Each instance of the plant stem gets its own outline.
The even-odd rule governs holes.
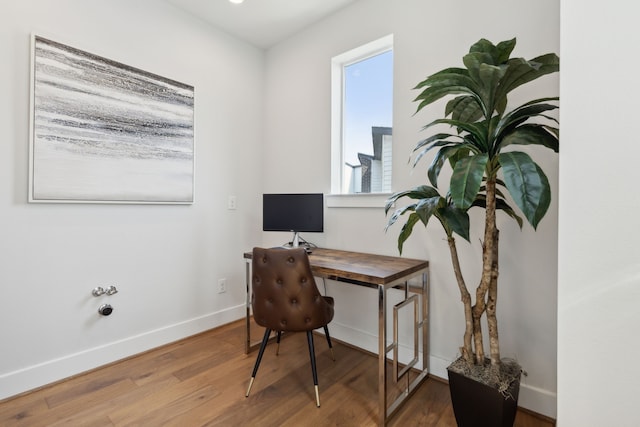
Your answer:
[[[481,283],[476,290],[476,302],[472,309],[473,321],[473,335],[475,355],[475,363],[479,365],[484,364],[484,353],[482,329],[481,318],[486,309],[485,298],[488,286],[484,286],[481,280]]]
[[[498,328],[496,312],[497,297],[498,263],[498,230],[496,224],[496,180],[495,175],[487,180],[486,189],[486,205],[485,240],[483,250],[483,266],[482,285],[487,285],[487,297],[486,304],[491,363],[494,367],[500,364],[500,357],[498,335]]]
[[[487,314],[487,320],[489,336],[490,354],[491,364],[495,366],[499,365],[501,363],[500,356],[499,343],[497,314],[497,297],[498,295],[497,286],[499,270],[498,265],[498,248],[499,232],[497,227],[494,234],[495,235],[494,246],[494,261],[492,269],[492,275],[488,293]]]
[[[454,236],[449,236],[448,241],[453,268],[461,296],[461,301],[463,302],[465,318],[465,331],[463,341],[463,346],[461,350],[462,355],[468,363],[473,363],[472,339],[473,335],[473,326],[472,305],[471,296],[466,285],[461,270]]]

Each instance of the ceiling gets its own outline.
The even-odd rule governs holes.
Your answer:
[[[233,4],[226,0],[165,0],[170,3],[230,34],[261,48],[268,48],[327,16],[357,0],[246,0],[241,4]]]

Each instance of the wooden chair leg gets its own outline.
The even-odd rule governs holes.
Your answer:
[[[280,342],[281,338],[282,331],[277,331],[277,336],[276,340],[277,344],[276,351],[276,355],[279,355]]]
[[[310,357],[311,365],[314,384],[316,399],[316,403],[317,407],[320,407],[319,393],[318,384],[316,364],[313,337],[312,331],[307,331],[307,335]]]
[[[332,344],[329,332],[327,325],[324,326],[325,336],[326,338],[331,352],[332,360],[335,361],[335,356],[333,350]]]
[[[251,389],[259,367],[262,357],[270,336],[271,331],[270,329],[266,329],[259,351],[255,365],[252,374],[248,388],[245,397],[248,397]]]

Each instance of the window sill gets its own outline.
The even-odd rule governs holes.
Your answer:
[[[328,208],[384,208],[386,201],[391,195],[393,193],[362,193],[360,194],[330,194],[326,195],[326,204]]]

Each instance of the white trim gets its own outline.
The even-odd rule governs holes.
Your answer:
[[[245,317],[245,303],[240,305],[144,333],[56,359],[15,371],[0,375],[0,400],[64,379],[137,354],[231,322]]]
[[[361,193],[359,194],[329,194],[325,196],[326,206],[329,208],[351,207],[364,208],[384,208],[386,201],[391,195],[391,193]]]
[[[333,57],[332,60],[332,64],[337,64],[341,67],[347,66],[360,61],[370,58],[387,51],[391,50],[393,47],[393,34],[388,35],[380,38],[340,54]]]

